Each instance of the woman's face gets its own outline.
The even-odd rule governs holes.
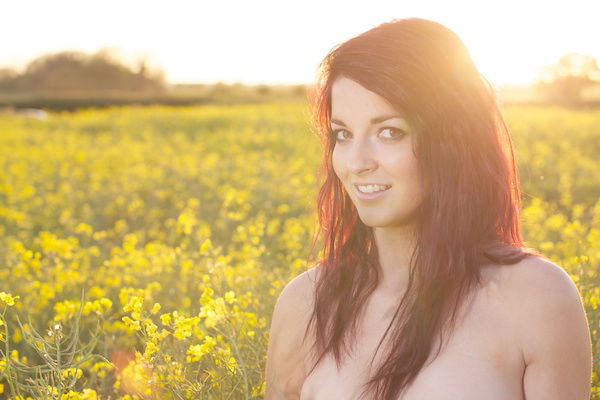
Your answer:
[[[408,124],[407,120],[382,97],[366,89],[355,81],[345,77],[338,77],[333,84],[331,94],[331,131],[336,143],[333,151],[332,160],[334,170],[357,209],[359,216],[365,225],[373,227],[386,227],[412,224],[411,218],[422,199],[422,190],[417,160],[413,152],[414,131]],[[360,186],[372,184],[385,186],[364,188]],[[365,191],[376,190],[372,193],[362,193],[361,189]]]

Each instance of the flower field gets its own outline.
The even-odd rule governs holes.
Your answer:
[[[264,393],[264,368],[271,314],[280,289],[305,269],[312,236],[316,229],[317,164],[320,154],[319,143],[310,126],[306,104],[301,103],[171,108],[158,106],[117,108],[52,114],[44,121],[4,112],[0,114],[0,399],[260,399]],[[562,108],[507,108],[507,120],[512,129],[523,192],[523,230],[528,246],[537,248],[570,273],[579,288],[585,304],[594,343],[594,361],[600,354],[600,310],[600,111],[569,111]],[[600,398],[600,367],[594,365],[593,398]]]

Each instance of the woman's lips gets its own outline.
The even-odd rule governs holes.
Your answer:
[[[362,192],[355,186],[355,191],[358,198],[362,200],[372,200],[377,199],[384,195],[388,192],[391,187],[381,191],[378,191],[370,193],[366,193]]]

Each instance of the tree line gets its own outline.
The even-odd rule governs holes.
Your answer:
[[[148,97],[147,101],[174,104],[188,104],[196,102],[211,102],[217,99],[242,100],[273,99],[303,96],[306,87],[301,85],[287,89],[279,89],[262,85],[254,88],[239,84],[227,85],[220,83],[212,86],[208,89],[187,89],[182,85],[170,85],[168,89],[162,69],[149,69],[144,61],[140,61],[136,69],[125,65],[107,49],[103,49],[94,54],[72,51],[65,51],[41,56],[29,63],[22,72],[9,68],[0,68],[0,94],[3,98],[0,105],[17,105],[33,107],[53,106],[47,102],[58,101],[57,107],[63,107],[62,102],[74,96],[80,96],[80,102],[88,103],[92,106],[98,106],[98,99],[107,104],[122,101],[127,104],[131,95],[137,96],[135,101],[139,101],[139,95]],[[533,86],[538,102],[570,106],[595,105],[600,106],[600,67],[594,57],[575,53],[562,55],[557,62],[542,69],[538,80]],[[21,94],[29,94],[34,96],[22,104]],[[67,106],[73,108],[76,104]],[[205,85],[191,85],[200,87]]]
[[[550,102],[570,106],[583,105],[592,101],[596,102],[600,102],[600,68],[596,59],[589,55],[584,55],[576,53],[570,53],[561,56],[557,62],[542,69],[540,75],[540,79],[536,82],[535,87],[541,97]],[[597,94],[594,96],[586,96],[585,94],[587,89],[596,89]],[[596,97],[593,100],[589,97]]]
[[[76,51],[66,51],[44,55],[35,59],[26,66],[22,73],[10,68],[0,68],[0,92],[8,93],[13,92],[50,92],[54,93],[77,92],[104,92],[108,91],[131,92],[160,92],[165,90],[164,72],[160,69],[150,70],[144,61],[140,61],[137,71],[125,65],[113,56],[109,50],[103,49],[94,54],[88,54]]]

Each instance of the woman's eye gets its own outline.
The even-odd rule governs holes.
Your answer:
[[[337,130],[333,130],[331,133],[332,137],[337,141],[341,141],[346,139],[343,134],[345,132],[347,132],[343,129],[339,129]],[[342,133],[341,135],[339,134]]]
[[[397,139],[402,137],[406,134],[403,130],[396,128],[387,127],[382,129],[381,132],[385,132],[387,131],[390,133],[383,133],[383,137],[390,140]],[[330,131],[330,135],[335,141],[340,142],[347,140],[348,136],[352,136],[344,129],[339,129]]]
[[[384,137],[387,139],[393,139],[403,137],[405,134],[405,132],[399,129],[395,128],[388,127],[381,130],[383,131],[380,132],[385,132],[387,131],[391,133],[386,138],[384,134]],[[396,133],[396,135],[393,134]]]

